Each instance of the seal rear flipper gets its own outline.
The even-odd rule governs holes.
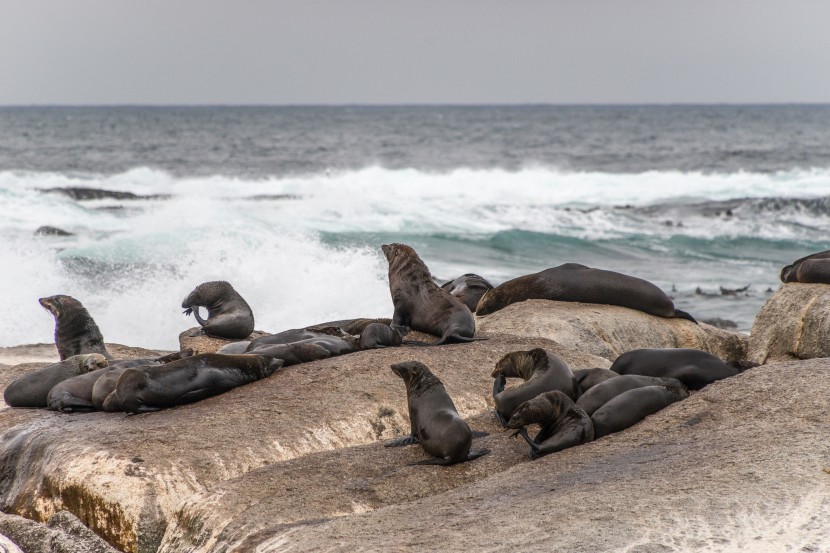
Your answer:
[[[522,436],[531,448],[531,455],[539,451],[539,446],[534,440],[530,438],[527,431],[525,427],[522,427],[515,431],[512,435],[513,438],[518,435]]]
[[[674,316],[676,318],[680,318],[692,321],[696,324],[698,324],[698,323],[694,317],[690,314],[686,312],[681,310],[675,309]]]
[[[419,441],[417,437],[413,435],[408,435],[388,441],[384,443],[384,447],[396,447],[409,445],[419,443]]]
[[[468,455],[466,461],[471,461],[478,458],[488,454],[492,451],[483,447],[482,449],[471,450]]]
[[[493,388],[493,394],[492,392],[493,397],[500,393],[505,389],[506,383],[506,376],[502,373],[495,377]]]

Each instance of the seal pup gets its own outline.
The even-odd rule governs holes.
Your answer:
[[[469,309],[450,293],[435,284],[427,267],[412,247],[402,244],[395,243],[382,246],[382,250],[389,263],[388,275],[390,290],[394,308],[391,326],[404,336],[412,329],[441,337],[428,345],[441,345],[452,341],[461,342],[475,341],[475,321]]]
[[[54,339],[61,361],[79,354],[98,353],[109,359],[113,359],[105,347],[103,337],[97,325],[89,313],[80,302],[71,296],[63,295],[56,295],[48,297],[40,298],[39,303],[55,317],[55,330]]]
[[[119,378],[114,392],[124,411],[132,414],[159,410],[165,408],[196,401],[220,394],[236,387],[270,376],[283,366],[283,361],[269,356],[250,354],[238,355],[200,354],[163,365],[127,369]]]
[[[495,379],[493,389],[493,397],[495,405],[495,413],[502,425],[506,426],[515,409],[524,402],[546,392],[557,390],[563,392],[572,400],[577,398],[578,383],[571,369],[555,355],[541,348],[526,351],[518,351],[507,354],[498,361],[491,375]],[[517,386],[505,390],[506,381],[508,377],[522,378],[525,382]]]
[[[98,353],[72,356],[63,361],[25,374],[8,385],[4,391],[4,402],[11,407],[26,407],[41,408],[47,406],[49,393],[52,388],[61,382],[86,373],[107,367],[109,363],[104,356]]]
[[[508,281],[486,292],[479,303],[475,312],[479,315],[488,315],[511,304],[531,299],[539,299],[613,305],[625,307],[665,318],[682,318],[697,323],[690,314],[675,308],[671,299],[657,286],[643,279],[607,270],[597,269],[574,263],[568,263],[536,273],[519,277]]]
[[[93,411],[95,408],[92,402],[92,393],[94,385],[100,378],[112,370],[108,367],[100,369],[65,380],[54,386],[48,394],[46,407],[51,410],[67,412],[68,413]]]
[[[678,380],[671,378],[663,378],[629,374],[606,380],[591,388],[576,400],[576,405],[583,409],[590,416],[603,405],[615,397],[629,390],[647,386],[672,386],[685,389],[684,385]]]
[[[830,283],[830,280],[803,280],[799,274],[799,270],[802,264],[809,261],[808,267],[804,271],[803,276],[805,279],[816,278],[826,275],[830,272],[830,267],[825,267],[825,261],[830,261],[830,249],[803,257],[786,266],[781,271],[780,278],[783,283],[796,282],[809,283],[807,282]]]
[[[448,282],[444,283],[441,287],[457,298],[474,313],[481,298],[487,291],[493,288],[493,285],[481,276],[476,274],[468,273]]]
[[[417,361],[409,361],[390,365],[392,371],[403,380],[406,386],[408,408],[412,434],[385,443],[386,448],[419,443],[433,458],[411,464],[424,465],[430,464],[447,465],[473,460],[490,452],[486,449],[471,450],[473,433],[468,425],[458,414],[453,402],[441,382],[424,364]]]
[[[594,436],[597,438],[620,431],[632,426],[646,417],[659,411],[671,404],[686,398],[689,394],[685,387],[673,385],[662,385],[658,386],[647,386],[629,390],[613,398],[604,404],[591,415],[594,426]]]
[[[182,308],[185,308],[184,314],[188,316],[192,313],[207,335],[231,339],[243,339],[249,336],[254,330],[254,317],[251,309],[246,301],[242,297],[227,281],[211,281],[200,284],[188,295],[182,303]],[[208,310],[208,319],[204,321],[199,314],[199,306],[205,306]]]
[[[388,324],[378,323],[373,323],[366,326],[360,334],[359,347],[361,350],[401,346],[403,338],[399,332]]]
[[[707,352],[694,349],[674,348],[664,349],[641,349],[633,350],[623,353],[615,361],[609,369],[622,375],[631,374],[658,377],[673,378],[682,382],[689,390],[699,390],[717,380],[734,376],[739,373],[743,365],[736,363],[737,367],[729,364],[717,357]]]
[[[609,369],[597,368],[591,368],[587,369],[578,369],[573,371],[574,375],[580,387],[579,396],[585,393],[593,387],[606,380],[619,376],[619,374]]]
[[[514,435],[521,435],[531,447],[530,456],[533,459],[571,447],[592,441],[594,437],[593,423],[589,415],[562,392],[555,390],[538,395],[517,407],[507,424],[508,428],[518,430]],[[534,438],[530,438],[525,427],[530,424],[539,424],[542,428]]]
[[[283,360],[285,366],[298,364],[354,352],[359,349],[357,338],[349,336],[343,337],[322,335],[286,344],[265,345],[249,351],[246,353],[265,355]]]

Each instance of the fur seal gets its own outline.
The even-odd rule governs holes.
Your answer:
[[[615,360],[610,369],[622,375],[630,374],[677,379],[689,389],[698,390],[715,381],[734,376],[739,373],[739,369],[734,366],[707,352],[694,349],[669,348],[665,349],[643,349],[633,350],[622,354]]]
[[[127,369],[119,378],[114,392],[124,411],[132,414],[159,410],[168,407],[197,401],[222,393],[239,386],[270,376],[283,366],[283,361],[269,356],[252,354],[238,355],[200,354],[163,365]]]
[[[578,369],[573,371],[575,377],[579,385],[580,389],[579,396],[585,393],[593,387],[606,380],[612,378],[619,376],[619,374],[609,369],[597,368],[591,368],[587,369]]]
[[[238,292],[226,281],[212,281],[200,284],[188,295],[182,303],[185,315],[193,314],[205,333],[211,336],[232,339],[243,339],[249,336],[254,330],[254,318],[251,308]],[[199,314],[199,306],[205,306],[208,310],[208,320],[202,319]]]
[[[403,380],[406,386],[408,408],[412,434],[385,443],[386,448],[418,443],[434,458],[414,463],[422,465],[432,464],[439,465],[448,465],[472,460],[490,452],[485,449],[471,450],[473,434],[468,425],[458,414],[453,402],[439,379],[422,363],[413,361],[391,364],[392,371]]]
[[[91,403],[95,410],[107,410],[103,407],[106,399],[114,390],[116,386],[118,378],[129,368],[161,365],[193,355],[193,349],[183,351],[156,358],[146,358],[122,361],[111,364],[109,370],[101,375],[94,383],[91,390]]]
[[[325,336],[344,337],[347,335],[337,327],[333,325],[312,330],[306,328],[292,329],[280,332],[272,335],[262,336],[251,341],[246,348],[246,352],[250,352],[263,347],[274,345],[284,345]]]
[[[85,412],[94,410],[95,408],[92,402],[92,391],[97,380],[112,370],[108,367],[89,372],[63,381],[54,386],[49,392],[46,407],[51,410],[67,412]]]
[[[55,341],[61,360],[80,354],[99,353],[108,359],[112,358],[105,346],[103,337],[97,325],[89,313],[77,299],[63,294],[38,299],[39,303],[55,317]]]
[[[614,305],[630,308],[663,318],[682,318],[697,323],[690,314],[675,308],[671,299],[659,288],[646,280],[607,270],[597,269],[574,263],[568,263],[536,273],[519,277],[508,281],[486,292],[479,302],[476,312],[479,315],[488,315],[511,304],[531,299],[540,299]]]
[[[629,390],[611,399],[594,412],[591,416],[594,426],[594,436],[597,438],[620,431],[632,426],[646,417],[657,412],[671,404],[686,398],[689,394],[685,387],[669,385],[647,386]]]
[[[304,328],[307,330],[314,331],[318,331],[331,328],[337,328],[343,333],[351,335],[358,335],[362,333],[366,327],[372,324],[377,323],[388,325],[391,324],[391,319],[385,318],[358,318],[356,319],[351,319],[332,321],[311,325]]]
[[[685,386],[676,379],[645,376],[629,374],[606,380],[591,388],[576,401],[576,405],[583,409],[590,416],[603,405],[615,397],[629,390],[647,386],[672,386],[685,389]]]
[[[461,276],[442,285],[441,287],[457,298],[474,313],[481,298],[487,291],[493,288],[493,285],[481,276],[476,274],[469,273]]]
[[[450,293],[435,284],[427,267],[419,257],[413,248],[403,244],[394,243],[382,246],[382,250],[389,263],[388,273],[390,290],[394,308],[391,326],[405,336],[411,328],[441,337],[428,345],[441,345],[452,341],[461,342],[474,341],[475,321],[469,309]]]
[[[577,398],[578,383],[571,369],[555,355],[541,348],[526,351],[511,352],[499,360],[491,374],[494,379],[493,395],[496,417],[505,426],[516,408],[523,403],[543,393],[556,390],[564,393],[572,400]],[[505,391],[506,377],[520,377],[526,382]]]
[[[107,367],[109,361],[102,355],[97,353],[72,356],[63,361],[25,374],[8,385],[4,391],[4,402],[11,407],[46,407],[50,390],[61,382],[86,373]]]
[[[345,354],[357,351],[358,347],[357,338],[349,336],[341,337],[326,335],[321,335],[315,337],[285,344],[265,345],[247,352],[253,354],[264,355],[283,360],[285,366],[293,365]]]
[[[543,393],[521,404],[514,412],[507,424],[508,428],[517,429],[516,434],[521,435],[531,447],[530,457],[533,459],[571,447],[592,441],[594,437],[593,423],[589,415],[562,392],[556,390]],[[525,427],[530,424],[539,424],[541,428],[538,434],[531,440]]]
[[[373,323],[366,326],[360,334],[360,339],[359,346],[361,350],[400,346],[402,343],[402,335],[388,324],[377,323]]]
[[[830,249],[803,257],[786,266],[781,270],[780,277],[781,281],[785,283],[791,282],[814,283],[830,283]],[[806,263],[807,265],[802,271],[802,266]]]

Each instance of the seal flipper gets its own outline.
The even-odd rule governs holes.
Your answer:
[[[534,440],[530,438],[527,431],[525,427],[523,427],[513,432],[512,437],[519,435],[521,435],[530,446],[533,453],[537,453],[541,447],[537,444]]]
[[[192,309],[193,314],[195,318],[200,325],[200,326],[204,326],[208,323],[207,322],[206,320],[202,319],[199,313],[199,306],[194,306]]]
[[[698,324],[698,323],[694,317],[690,314],[686,312],[681,310],[675,309],[674,316],[676,318],[680,318],[692,321],[696,324]]]
[[[503,373],[499,373],[499,375],[495,377],[493,388],[493,397],[500,393],[505,389],[506,383],[506,377]]]
[[[384,443],[384,447],[396,447],[409,445],[419,443],[418,437],[414,435],[408,435],[402,437],[390,440]]]
[[[471,450],[468,455],[466,461],[471,461],[478,458],[488,454],[492,451],[483,447],[482,449]]]

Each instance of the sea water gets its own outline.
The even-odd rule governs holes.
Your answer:
[[[178,333],[196,323],[182,314],[181,301],[199,282],[227,279],[253,307],[257,328],[273,332],[341,318],[391,316],[392,307],[380,244],[400,241],[414,247],[439,282],[473,271],[495,283],[571,261],[651,280],[672,296],[677,306],[701,320],[717,318],[733,321],[738,330],[749,331],[756,313],[779,284],[780,268],[805,254],[830,248],[830,106],[516,106],[346,107],[0,107],[0,287],[3,291],[0,346],[52,341],[54,319],[36,303],[39,297],[67,293],[86,305],[108,341],[146,347],[176,349]],[[135,197],[95,193],[85,196],[64,192],[78,188],[132,193]],[[69,237],[34,234],[45,225],[65,230]]]

